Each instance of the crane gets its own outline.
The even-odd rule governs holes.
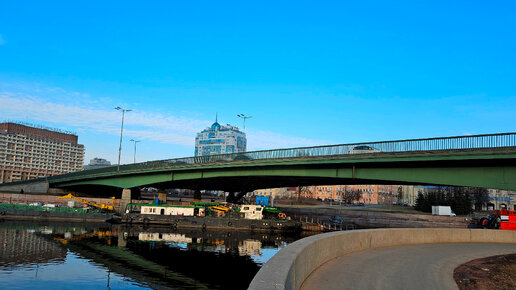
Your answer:
[[[110,210],[110,211],[114,210],[114,206],[113,205],[103,204],[98,204],[92,201],[89,201],[85,199],[75,196],[70,193],[64,196],[58,197],[59,199],[64,198],[69,198],[80,202],[86,204],[90,206],[96,207],[101,209]],[[113,204],[115,197],[111,197]]]

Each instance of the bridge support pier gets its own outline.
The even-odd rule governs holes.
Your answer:
[[[120,199],[119,213],[125,213],[126,207],[128,204],[132,203],[132,199],[133,197],[136,199],[140,198],[140,192],[139,188],[124,188],[122,192],[121,201]]]
[[[194,193],[193,197],[194,201],[201,201],[202,198],[200,190],[198,190],[198,189],[194,191]]]
[[[120,201],[119,212],[121,213],[125,213],[126,207],[126,206],[132,202],[132,193],[131,189],[125,188],[124,188],[122,192],[121,200]]]
[[[127,242],[124,238],[123,232],[119,231],[118,234],[118,247],[125,248],[127,246]]]
[[[235,192],[228,192],[228,196],[226,198],[226,202],[230,202],[232,203],[235,199]]]
[[[235,203],[237,203],[246,193],[247,195],[247,191],[243,190],[245,191],[235,192],[229,192],[227,198],[226,197],[226,202]]]

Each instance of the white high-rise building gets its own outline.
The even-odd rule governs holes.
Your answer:
[[[195,141],[195,156],[201,156],[208,155],[232,153],[245,152],[246,150],[246,133],[239,131],[238,127],[232,126],[229,124],[222,126],[217,121],[213,124],[197,134]]]
[[[84,170],[98,169],[99,168],[107,167],[111,166],[111,162],[106,160],[107,159],[97,158],[98,157],[91,159],[89,164],[84,166]]]

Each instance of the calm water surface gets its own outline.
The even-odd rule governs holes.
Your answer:
[[[165,227],[145,227],[106,224],[62,223],[39,223],[16,221],[0,221],[0,284],[2,289],[123,289],[145,288],[150,289],[246,289],[252,279],[261,266],[283,247],[302,237],[301,235],[290,235],[228,231],[175,230]]]

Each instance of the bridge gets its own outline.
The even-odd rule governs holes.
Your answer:
[[[5,184],[0,185],[0,191],[8,192],[43,193],[63,194],[59,189],[86,193],[90,195],[107,196],[127,190],[150,186],[161,188],[183,188],[197,190],[221,190],[234,193],[245,193],[256,189],[295,186],[362,184],[407,184],[461,186],[471,186],[511,190],[516,190],[516,133],[495,134],[359,143],[311,147],[294,148],[160,160],[127,165],[109,167]]]

